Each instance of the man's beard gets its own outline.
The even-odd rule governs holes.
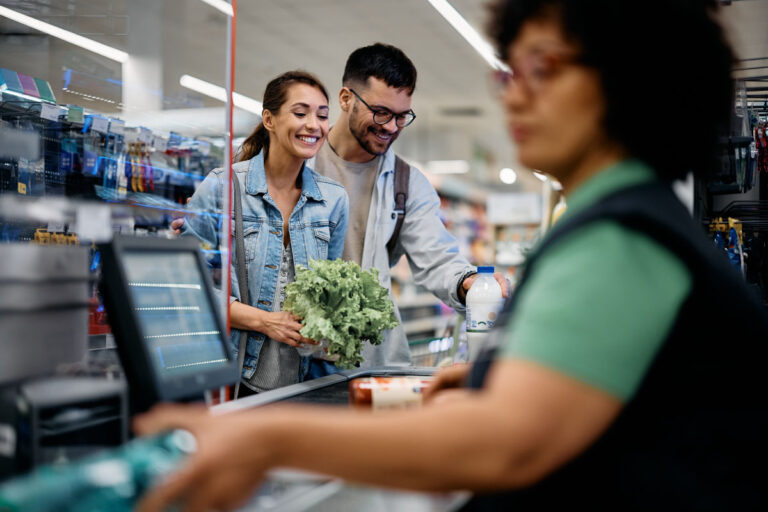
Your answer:
[[[383,151],[378,151],[368,142],[365,139],[366,132],[370,131],[374,133],[375,131],[371,125],[362,130],[358,129],[352,121],[359,117],[356,104],[353,108],[352,115],[349,119],[349,129],[353,136],[364,150],[372,155],[377,156],[385,154],[386,152],[397,137],[397,133],[392,135],[388,143]]]

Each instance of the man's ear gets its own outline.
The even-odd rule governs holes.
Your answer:
[[[351,110],[352,104],[354,97],[349,88],[347,87],[342,87],[339,93],[339,103],[340,107],[343,112],[348,112]]]

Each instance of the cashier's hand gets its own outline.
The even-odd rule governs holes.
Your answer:
[[[170,475],[147,493],[137,507],[140,512],[166,511],[172,505],[177,505],[180,512],[200,512],[214,510],[232,510],[243,506],[254,493],[269,465],[263,450],[252,448],[258,432],[259,415],[241,413],[213,416],[204,407],[163,404],[154,408],[148,413],[134,419],[134,430],[141,435],[149,435],[175,428],[182,428],[192,433],[197,441],[197,451],[186,460],[178,471]]]
[[[175,234],[180,235],[184,222],[184,218],[177,218],[172,221],[170,226],[174,233]]]
[[[459,391],[464,392],[462,388],[471,369],[471,364],[456,364],[450,367],[445,368],[436,373],[433,380],[427,388],[423,390],[423,399],[424,403],[436,403],[442,401],[441,397],[451,392]]]
[[[316,342],[301,335],[300,331],[303,327],[299,318],[287,311],[281,311],[277,312],[261,312],[260,326],[257,331],[261,332],[276,341],[295,347],[300,347],[304,344],[317,344]]]
[[[495,272],[493,276],[500,286],[502,291],[502,295],[505,299],[509,296],[511,289],[509,281],[499,272]],[[474,274],[464,279],[462,283],[462,287],[463,295],[461,298],[463,301],[466,297],[466,294],[469,290],[477,278],[479,274]]]

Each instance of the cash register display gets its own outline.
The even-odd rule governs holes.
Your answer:
[[[229,361],[222,341],[223,337],[215,317],[214,307],[206,291],[204,278],[192,252],[149,251],[127,249],[122,253],[128,288],[135,309],[135,313],[148,353],[157,376],[163,379],[200,372],[227,365]]]

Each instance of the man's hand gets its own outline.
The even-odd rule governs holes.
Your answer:
[[[502,295],[505,299],[509,297],[511,290],[510,284],[508,280],[499,272],[495,272],[493,276],[500,286],[502,291]],[[469,290],[477,278],[478,274],[474,274],[464,279],[462,283],[463,296],[462,299],[466,299],[466,294]]]
[[[258,429],[259,415],[251,411],[220,416],[213,416],[203,407],[164,404],[156,407],[147,414],[137,417],[134,422],[134,430],[141,435],[155,434],[174,428],[182,428],[192,433],[197,441],[197,451],[186,460],[178,471],[170,475],[158,485],[149,491],[139,504],[138,510],[142,512],[163,511],[175,503],[181,511],[233,510],[240,507],[246,503],[264,477],[264,472],[269,466],[266,446],[258,449],[250,449]]]
[[[181,234],[181,230],[184,223],[184,218],[175,218],[171,223],[171,228],[175,234],[179,235]]]

